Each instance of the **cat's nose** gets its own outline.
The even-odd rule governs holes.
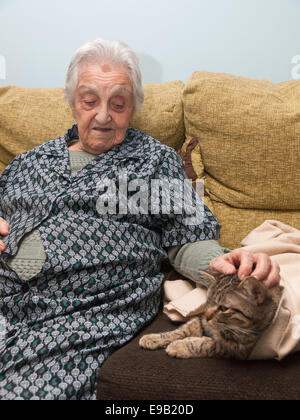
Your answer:
[[[214,309],[208,309],[204,314],[205,317],[207,321],[208,321],[212,319],[214,315]]]

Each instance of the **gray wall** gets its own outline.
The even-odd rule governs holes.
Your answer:
[[[69,61],[75,49],[88,40],[98,37],[123,40],[136,50],[140,58],[144,83],[178,80],[186,81],[195,69],[229,73],[278,82],[300,77],[300,0],[0,0],[0,86],[11,84],[33,87],[53,87],[62,86]]]

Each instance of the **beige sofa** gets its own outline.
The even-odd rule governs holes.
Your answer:
[[[200,71],[194,73],[186,84],[179,81],[145,85],[146,99],[143,109],[133,119],[132,126],[138,128],[179,151],[185,163],[188,176],[193,179],[203,178],[205,183],[205,200],[222,225],[220,243],[229,248],[239,247],[242,238],[266,219],[276,219],[300,229],[300,81],[290,81],[277,84],[262,80],[257,80],[225,74]],[[266,392],[261,394],[257,384],[257,392],[247,393],[247,385],[239,375],[238,369],[247,374],[250,380],[260,379],[262,385],[266,385],[266,380],[252,371],[256,376],[251,379],[247,365],[229,361],[185,361],[169,360],[160,352],[150,355],[138,349],[137,342],[133,342],[114,354],[105,364],[100,374],[99,389],[99,398],[134,399],[157,398],[160,371],[186,366],[182,374],[190,369],[194,378],[197,366],[207,370],[209,379],[209,366],[228,376],[232,368],[236,383],[230,388],[222,376],[220,380],[224,387],[209,385],[210,392],[202,393],[198,383],[192,383],[194,392],[188,393],[181,392],[180,381],[175,381],[172,388],[173,394],[168,393],[164,382],[162,400],[166,395],[193,399],[218,398],[222,395],[228,398],[268,396]],[[68,107],[62,98],[62,89],[30,89],[13,86],[0,88],[0,173],[16,154],[17,155],[49,139],[61,136],[74,122]],[[294,355],[290,360],[282,362],[249,362],[258,369],[266,369],[266,374],[270,371],[269,392],[275,398],[300,398],[300,390],[295,377],[295,384],[291,376],[300,374],[299,355]],[[141,371],[143,387],[136,375],[131,376],[130,359],[144,361],[146,371]],[[153,324],[154,330],[172,326],[165,318]],[[274,387],[273,375],[287,385],[289,390],[284,393],[281,386]],[[129,371],[122,388],[117,380],[126,369],[126,359]],[[229,389],[236,388],[239,381],[243,384],[235,393]],[[163,359],[164,369],[156,370]],[[287,371],[282,368],[287,363]]]
[[[132,126],[141,130],[182,152],[182,156],[191,161],[193,166],[188,171],[191,177],[205,178],[206,200],[222,225],[221,240],[222,245],[232,248],[239,246],[241,240],[248,232],[267,219],[276,219],[300,228],[300,135],[300,81],[290,81],[277,84],[262,80],[251,79],[225,74],[198,71],[194,73],[185,85],[181,81],[145,85],[146,100],[142,111],[135,115]],[[62,135],[74,122],[68,106],[62,98],[62,89],[32,89],[11,86],[0,88],[0,173],[13,157],[49,139]]]

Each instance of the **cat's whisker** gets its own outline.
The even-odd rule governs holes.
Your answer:
[[[234,334],[236,333],[240,334],[251,335],[257,335],[257,334],[254,330],[248,329],[247,330],[239,327],[237,326],[230,325],[226,325],[226,327],[225,328]]]

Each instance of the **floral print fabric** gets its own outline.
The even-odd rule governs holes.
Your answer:
[[[140,329],[154,318],[160,307],[163,276],[160,270],[161,263],[167,256],[168,247],[206,239],[217,239],[220,227],[209,209],[204,206],[204,218],[201,224],[189,226],[183,223],[185,215],[165,214],[100,214],[96,207],[100,196],[99,185],[104,177],[117,181],[120,171],[126,171],[131,179],[174,178],[182,180],[186,177],[182,161],[175,151],[138,130],[128,129],[125,140],[119,145],[105,153],[98,156],[72,178],[70,168],[68,145],[79,136],[76,124],[64,136],[47,142],[15,158],[0,177],[0,216],[10,224],[10,234],[2,239],[6,245],[4,256],[16,256],[19,242],[26,233],[38,228],[42,238],[47,258],[40,273],[28,281],[22,280],[0,256],[0,309],[1,319],[5,324],[5,333],[0,341],[0,399],[96,399],[97,377],[98,370],[111,353],[129,341]]]

